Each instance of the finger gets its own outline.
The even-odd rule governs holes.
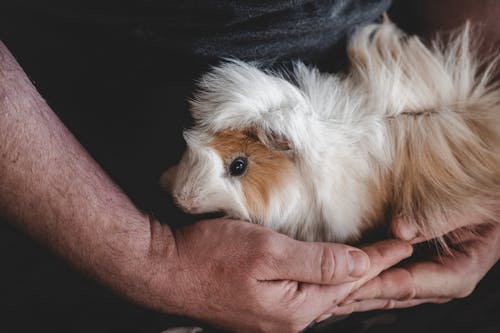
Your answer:
[[[452,257],[440,257],[439,261],[429,261],[413,263],[404,267],[389,269],[364,285],[349,296],[348,300],[389,299],[404,300],[414,298],[422,299],[429,298],[450,298],[465,297],[473,291],[477,283],[495,263],[498,259],[500,251],[500,224],[491,226],[487,225],[478,229],[478,234],[468,240],[465,247],[460,251],[454,251]]]
[[[438,304],[448,302],[452,299],[448,298],[426,298],[424,299],[414,299],[403,301],[394,300],[390,299],[376,299],[366,300],[332,308],[327,314],[321,316],[319,317],[324,317],[328,315],[333,316],[331,315],[337,316],[349,314],[355,312],[363,312],[377,310],[383,310],[401,308],[407,308],[426,303],[436,303]]]
[[[393,268],[379,274],[380,275],[369,281],[348,297],[347,301],[356,301],[374,299],[385,299],[406,300],[414,298],[416,295],[416,289],[415,282],[409,271],[404,268]]]
[[[354,281],[363,276],[368,270],[370,266],[370,260],[367,254],[361,250],[344,244],[304,242],[289,240],[277,251],[276,261],[273,266],[275,273],[273,279],[280,279],[293,280],[301,282],[314,284],[333,285]]]
[[[383,271],[388,269],[401,261],[411,256],[413,249],[409,243],[397,240],[383,240],[370,245],[362,247],[362,250],[368,255],[371,264],[369,270],[363,277],[356,281],[336,287],[336,291],[339,296],[337,298],[339,301],[344,299],[354,290],[358,289],[367,282],[378,276]]]
[[[412,243],[417,243],[421,242],[445,235],[457,229],[469,226],[473,226],[484,223],[484,218],[478,214],[453,212],[444,216],[436,218],[436,221],[433,221],[434,229],[432,234],[424,234],[424,233],[413,220],[402,217],[399,217],[394,220],[391,225],[392,233],[396,238],[409,241]]]
[[[413,248],[406,242],[395,240],[389,240],[373,244],[360,249],[341,244],[329,243],[318,243],[291,241],[283,249],[281,259],[278,263],[280,278],[318,284],[335,285],[360,280],[360,285],[377,275],[383,270],[410,256]]]
[[[342,301],[354,290],[358,288],[366,282],[379,275],[383,271],[411,255],[412,251],[412,247],[406,242],[395,240],[388,240],[378,242],[362,248],[370,259],[370,267],[365,275],[357,281],[336,285],[320,285],[312,284],[302,285],[301,292],[305,294],[306,303],[309,302],[309,306],[314,308],[317,313],[324,313],[324,310]]]
[[[440,264],[433,262],[419,262],[403,268],[394,268],[382,273],[376,278],[366,284],[350,295],[348,299],[357,301],[377,298],[380,299],[386,299],[405,300],[415,298],[421,299],[430,298],[448,298],[461,296],[464,288],[461,276],[452,269],[448,269]]]
[[[371,265],[369,271],[363,278],[356,282],[356,286],[358,287],[377,276],[383,271],[393,266],[403,260],[411,256],[413,251],[413,247],[408,242],[396,240],[383,240],[360,248],[367,254],[370,259]]]

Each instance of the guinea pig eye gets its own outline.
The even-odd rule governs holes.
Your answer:
[[[232,161],[229,167],[229,172],[231,176],[241,176],[245,171],[247,167],[248,162],[246,158],[244,157],[239,157]]]

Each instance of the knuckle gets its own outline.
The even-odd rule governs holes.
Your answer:
[[[398,278],[398,283],[401,287],[401,292],[398,299],[399,300],[403,301],[412,299],[416,297],[417,295],[417,288],[414,282],[414,278],[410,270],[399,269],[398,271],[397,269],[399,280]]]
[[[321,281],[326,282],[332,281],[334,279],[336,271],[335,267],[336,263],[334,251],[330,248],[324,247],[321,252],[320,259],[320,267]]]
[[[370,291],[368,295],[366,297],[372,298],[376,298],[382,295],[385,285],[385,280],[379,275],[375,277],[370,281],[371,286],[373,286]]]
[[[415,286],[413,285],[409,287],[406,293],[401,299],[402,300],[409,300],[414,299],[417,295],[417,290]]]
[[[372,248],[371,255],[376,261],[380,260],[386,256],[387,252],[387,245],[383,246],[375,247]]]

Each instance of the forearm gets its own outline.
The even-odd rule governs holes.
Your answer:
[[[169,229],[152,222],[134,206],[127,197],[110,179],[64,126],[41,97],[5,47],[0,44],[0,214],[38,240],[49,246],[74,266],[131,298],[139,299],[136,294],[149,292],[139,288],[155,276],[149,271],[151,262],[161,251],[163,260],[170,258],[168,254],[173,244]],[[135,285],[131,286],[128,281],[134,281]]]

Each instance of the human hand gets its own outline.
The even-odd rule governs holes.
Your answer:
[[[402,308],[409,307],[424,303],[443,303],[456,298],[462,298],[471,294],[478,283],[498,260],[500,256],[500,223],[484,224],[482,219],[470,216],[460,218],[456,216],[459,228],[453,231],[445,230],[448,239],[449,251],[434,256],[425,261],[411,263],[402,267],[391,268],[378,276],[353,293],[343,302],[331,311],[332,315],[337,315],[381,309]],[[406,220],[400,219],[393,223],[393,233],[398,237],[415,243],[424,241],[428,238],[419,234]]]
[[[176,246],[174,264],[165,278],[158,276],[159,294],[166,283],[170,287],[166,289],[171,302],[162,309],[167,312],[191,316],[239,332],[297,332],[303,329],[315,319],[362,284],[411,254],[410,243],[394,240],[379,243],[361,250],[342,244],[299,242],[263,227],[244,222],[224,219],[202,221],[176,231],[174,235]]]

